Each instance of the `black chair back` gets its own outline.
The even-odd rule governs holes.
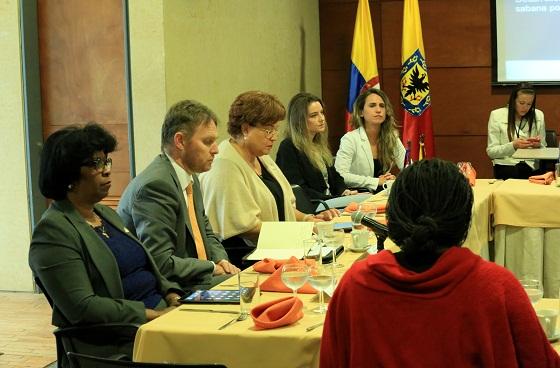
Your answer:
[[[558,147],[558,143],[556,131],[554,130],[546,130],[546,138],[545,136],[547,147]]]
[[[132,355],[132,351],[135,335],[140,325],[128,323],[102,323],[100,324],[82,325],[56,328],[53,332],[55,336],[57,355],[57,367],[62,368],[72,367],[66,354],[70,352],[77,353],[89,353],[96,352],[96,354],[118,359],[130,359]],[[55,308],[55,304],[38,277],[34,275],[34,280],[38,287],[43,293],[53,309]]]
[[[324,200],[316,199],[311,199],[307,194],[303,188],[295,184],[291,186],[293,192],[296,199],[296,208],[301,212],[308,214],[315,214],[322,211],[317,211],[318,205],[321,204],[324,206],[324,209],[329,209],[329,207]]]
[[[72,365],[72,368],[119,368],[123,367],[140,368],[228,368],[224,365],[218,364],[183,364],[161,363],[144,363],[103,358],[83,354],[68,352],[68,358]]]

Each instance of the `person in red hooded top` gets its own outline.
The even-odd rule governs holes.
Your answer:
[[[322,337],[320,367],[431,367],[560,367],[560,358],[547,340],[525,291],[511,272],[472,253],[469,249],[461,248],[470,224],[473,194],[468,182],[453,163],[437,159],[420,161],[403,170],[392,187],[387,208],[389,236],[402,250],[395,253],[386,250],[355,263],[342,278],[329,305]]]

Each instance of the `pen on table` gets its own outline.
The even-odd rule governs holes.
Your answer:
[[[323,325],[324,323],[325,322],[321,322],[310,326],[306,328],[306,331],[309,332]]]

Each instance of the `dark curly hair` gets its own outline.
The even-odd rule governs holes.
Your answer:
[[[466,238],[470,223],[473,200],[473,192],[467,180],[454,163],[438,159],[419,161],[406,168],[400,173],[392,187],[389,198],[387,212],[389,236],[401,249],[406,255],[423,255],[432,254],[452,246],[460,246]]]
[[[47,198],[58,200],[65,199],[70,185],[80,180],[81,168],[84,163],[92,158],[95,152],[101,151],[107,154],[115,150],[117,142],[115,137],[100,125],[94,122],[90,122],[83,126],[75,125],[63,128],[51,134],[44,143],[40,160],[39,187],[42,194]]]

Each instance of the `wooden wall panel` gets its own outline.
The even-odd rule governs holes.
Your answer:
[[[130,179],[128,137],[128,123],[125,78],[124,39],[124,32],[122,0],[99,0],[95,1],[75,0],[38,0],[38,21],[43,129],[45,138],[56,129],[73,124],[95,121],[103,125],[117,137],[119,145],[117,151],[112,154],[114,164],[112,172],[113,182],[109,197],[119,197]]]
[[[506,105],[511,88],[505,87],[491,87],[491,48],[490,9],[488,0],[419,0],[424,43],[432,96],[432,108],[436,156],[453,161],[472,161],[480,177],[492,177],[491,163],[486,154],[487,124],[490,110]],[[320,0],[321,50],[323,86],[323,98],[328,107],[327,118],[329,123],[331,148],[338,147],[340,137],[344,134],[343,120],[348,89],[348,74],[357,0]],[[403,0],[369,0],[370,8],[373,14],[374,30],[377,52],[377,60],[382,89],[387,93],[399,118],[402,122],[402,113],[400,105],[400,70]],[[537,87],[537,107],[544,111],[547,128],[560,131],[560,105],[558,99],[560,87]],[[341,50],[344,54],[336,54],[333,50]]]
[[[420,0],[420,11],[424,45],[429,68],[454,66],[452,67],[491,66],[490,12],[489,1],[474,0],[470,1],[436,0]],[[381,11],[383,50],[383,66],[387,68],[401,68],[402,21],[403,1],[381,1]]]
[[[493,177],[492,164],[485,152],[487,139],[487,135],[481,136],[456,136],[449,135],[445,136],[437,136],[434,138],[438,151],[438,156],[454,162],[465,161],[470,161],[476,169],[478,178],[489,178]],[[484,154],[473,155],[472,152],[483,152]]]
[[[329,140],[333,154],[336,154],[339,144],[340,137],[345,134],[345,111],[347,98],[348,84],[348,72],[345,70],[327,70],[322,72],[322,85],[323,91],[329,91],[328,95],[323,94],[325,101],[325,112],[327,116],[327,120],[329,125]]]

